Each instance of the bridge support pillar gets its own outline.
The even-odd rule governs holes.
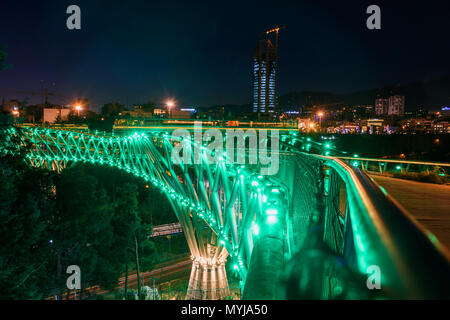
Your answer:
[[[218,300],[226,298],[230,295],[225,267],[225,262],[211,265],[194,260],[192,267],[186,298],[186,300]]]

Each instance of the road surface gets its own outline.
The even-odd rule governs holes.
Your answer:
[[[450,249],[450,185],[442,185],[412,181],[376,175],[370,175],[377,183],[385,189],[387,193],[391,195],[396,200],[420,223],[437,237],[443,245]]]
[[[141,272],[141,277],[145,280],[145,285],[149,285],[153,282],[149,280],[153,277],[157,278],[157,285],[172,280],[182,278],[189,278],[192,265],[192,260],[186,255],[157,265],[153,270],[145,272]],[[135,271],[130,271],[128,277],[128,282],[127,287],[137,289],[137,275]],[[109,292],[97,286],[92,286],[84,289],[85,294],[103,294]],[[67,293],[63,293],[63,300],[69,299],[70,300],[75,299],[74,291],[71,291],[67,297]],[[118,281],[117,289],[125,287],[125,277],[121,277]],[[45,300],[54,300],[54,296],[48,298]]]

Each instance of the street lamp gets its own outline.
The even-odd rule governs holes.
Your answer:
[[[317,114],[317,115],[319,118],[319,125],[321,129],[322,127],[322,118],[324,115],[325,114],[321,111],[320,110]]]
[[[75,108],[76,111],[77,109],[78,117],[80,116],[80,111],[83,110],[83,109],[81,105],[76,105]]]
[[[166,106],[168,110],[168,115],[170,118],[170,109],[175,106],[175,104],[173,100],[169,100],[166,102]]]

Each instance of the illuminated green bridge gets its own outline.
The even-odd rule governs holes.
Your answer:
[[[331,149],[326,144],[314,149],[314,142],[289,131],[281,135],[279,148],[271,155],[279,157],[279,171],[275,176],[261,175],[259,163],[244,165],[233,164],[222,156],[214,164],[208,164],[209,148],[201,148],[200,161],[174,162],[171,153],[182,143],[194,144],[194,140],[172,141],[170,132],[155,131],[119,137],[41,128],[9,128],[10,134],[19,136],[32,147],[27,157],[31,165],[59,171],[74,162],[85,162],[116,167],[144,179],[167,196],[185,234],[192,256],[193,264],[187,295],[187,299],[220,299],[229,296],[227,270],[239,276],[244,299],[310,299],[435,298],[449,297],[449,257],[432,234],[419,228],[379,187],[352,163],[330,156]],[[373,288],[373,274],[380,275],[381,289]]]

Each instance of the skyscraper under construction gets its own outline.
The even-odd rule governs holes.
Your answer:
[[[278,38],[279,27],[264,32],[266,36],[271,33],[275,33],[275,45],[267,38],[260,39],[254,52],[253,61],[253,111],[258,113],[258,119],[261,114],[267,115],[276,111],[277,105],[277,60]]]

